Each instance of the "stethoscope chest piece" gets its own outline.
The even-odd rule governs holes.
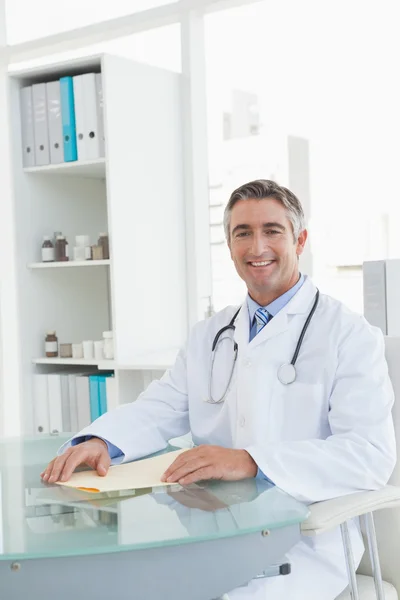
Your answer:
[[[293,383],[296,379],[296,370],[294,365],[290,363],[291,364],[284,364],[279,367],[278,372],[278,378],[281,383],[287,385]]]

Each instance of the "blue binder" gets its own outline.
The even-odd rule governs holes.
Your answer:
[[[63,142],[64,152],[64,162],[77,161],[77,145],[76,136],[75,113],[73,87],[73,82],[72,77],[60,77],[61,113],[62,117]]]
[[[98,376],[99,388],[99,403],[100,415],[101,415],[107,412],[107,403],[106,382],[106,378],[107,378],[113,375],[109,373],[107,374],[103,374]]]
[[[89,385],[90,407],[90,416],[92,422],[100,416],[100,406],[99,383],[99,376],[93,375],[89,375]]]

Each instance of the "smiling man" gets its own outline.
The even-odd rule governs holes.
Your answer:
[[[296,197],[287,189],[284,194],[278,194],[278,186],[271,186],[279,199],[273,197],[257,199],[257,194],[260,195],[259,183],[248,184],[246,194],[254,195],[254,198],[241,198],[240,188],[232,197],[231,202],[232,207],[229,224],[229,211],[226,212],[225,225],[231,256],[239,275],[246,283],[250,297],[260,305],[267,305],[295,286],[299,280],[298,257],[303,251],[307,238],[302,208]]]
[[[185,485],[205,479],[239,480],[251,477],[264,478],[305,503],[316,502],[362,490],[378,489],[386,484],[395,464],[396,454],[391,412],[393,393],[384,356],[383,335],[361,316],[353,313],[336,300],[319,292],[308,277],[300,273],[298,260],[308,238],[301,205],[294,193],[270,180],[258,180],[244,185],[233,192],[225,210],[224,221],[228,246],[238,274],[247,283],[248,295],[240,307],[228,307],[194,327],[174,366],[158,381],[154,381],[137,400],[101,417],[72,439],[41,475],[45,481],[67,480],[79,464],[86,463],[105,476],[111,463],[133,460],[164,448],[168,440],[191,431],[196,447],[180,455],[163,476],[164,481]],[[289,576],[254,580],[228,593],[229,600],[334,600],[348,583],[340,531],[335,529],[312,539],[304,538],[282,559],[293,566]],[[350,525],[355,562],[359,563],[363,550],[361,537],[355,524]]]

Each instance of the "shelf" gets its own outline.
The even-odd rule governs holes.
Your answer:
[[[110,265],[110,258],[105,260],[97,260],[75,261],[53,262],[44,262],[32,263],[28,264],[28,268],[33,269],[63,268],[80,267],[86,267],[105,266]]]
[[[40,358],[32,360],[33,364],[52,365],[87,366],[95,366],[100,370],[166,370],[172,366],[175,362],[179,349],[171,349],[166,350],[155,353],[146,353],[135,356],[132,361],[128,364],[117,363],[113,360],[91,360],[67,358]]]
[[[94,179],[105,179],[105,158],[99,158],[99,159],[88,161],[76,161],[57,164],[53,164],[42,166],[24,168],[24,172],[30,174],[47,174],[75,176]]]
[[[101,370],[114,369],[114,360],[102,360],[90,359],[92,360],[85,359],[63,358],[45,358],[32,359],[32,364],[45,365],[59,365],[82,366],[96,366]]]

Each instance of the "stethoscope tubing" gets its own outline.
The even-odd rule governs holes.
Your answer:
[[[220,399],[216,400],[212,399],[212,378],[216,349],[220,338],[223,333],[229,330],[235,331],[235,321],[241,309],[239,308],[231,320],[229,324],[220,329],[217,333],[213,341],[211,354],[209,384],[209,396],[208,401],[213,404],[221,403],[224,399],[228,391],[232,379],[238,352],[238,344],[234,339],[234,358],[227,386],[223,394]],[[293,367],[294,376],[289,380],[285,381],[281,379],[278,372],[278,378],[282,384],[289,384],[296,380],[296,373],[295,366],[300,350],[302,346],[303,340],[313,316],[318,306],[320,293],[318,289],[317,290],[313,306],[307,318],[300,335],[292,358],[289,364]],[[281,365],[280,370],[285,367],[290,365]]]

